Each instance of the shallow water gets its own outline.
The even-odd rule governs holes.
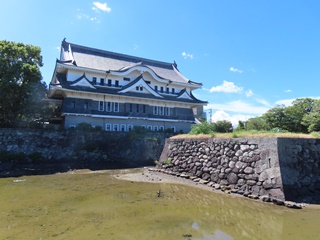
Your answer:
[[[179,184],[133,182],[116,179],[112,177],[118,171],[88,172],[82,172],[40,176],[31,176],[16,178],[6,178],[0,179],[0,239],[137,239],[179,239],[206,240],[257,239],[269,240],[282,239],[320,239],[318,223],[320,219],[320,207],[308,207],[301,210],[294,210],[239,197],[217,193]],[[161,191],[162,196],[158,197],[157,191]]]

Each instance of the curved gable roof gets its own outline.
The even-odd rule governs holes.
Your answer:
[[[170,80],[173,82],[188,84],[192,85],[196,87],[201,87],[201,84],[199,83],[192,82],[182,75],[177,69],[175,63],[170,63],[132,56],[108,51],[91,48],[66,42],[65,40],[62,41],[61,50],[60,61],[68,65],[75,65],[79,67],[105,71],[123,71],[127,69],[131,68],[135,66],[143,66],[147,67],[153,71],[159,78],[164,79]]]
[[[136,86],[141,85],[151,94],[156,97],[164,98],[159,94],[146,83],[141,74],[139,77],[138,77],[133,81],[126,85],[123,89],[118,92],[121,93],[125,93],[130,91],[136,87]]]
[[[72,82],[70,82],[70,86],[74,87],[73,86],[87,87],[95,89],[95,87],[91,84],[89,80],[86,76],[84,72],[84,74],[82,76]]]

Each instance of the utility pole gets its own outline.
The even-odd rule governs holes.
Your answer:
[[[208,110],[209,116],[209,123],[211,123],[212,111],[212,109],[210,109]]]

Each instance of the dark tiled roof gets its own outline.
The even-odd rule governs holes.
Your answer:
[[[136,65],[146,66],[152,70],[161,78],[173,81],[174,82],[194,84],[194,85],[201,86],[201,83],[192,82],[181,75],[181,73],[175,68],[176,64],[172,63],[162,62],[149,59],[132,56],[127,55],[103,50],[96,49],[69,43],[64,40],[61,47],[61,56],[59,62],[63,63],[91,69],[106,71],[120,71]]]

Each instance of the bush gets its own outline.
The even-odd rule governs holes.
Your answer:
[[[91,124],[84,122],[83,123],[79,123],[77,126],[77,128],[78,130],[89,131],[93,130],[94,128]]]
[[[233,131],[233,127],[231,122],[226,120],[220,120],[222,121],[218,121],[214,123],[215,129],[216,132],[221,133],[226,133],[231,132]]]
[[[31,162],[36,162],[40,161],[43,157],[41,152],[34,152],[28,155],[28,157],[33,161]]]
[[[95,126],[94,130],[95,129],[97,131],[103,131],[103,128],[100,126]]]
[[[15,153],[7,151],[0,151],[0,162],[11,162],[13,161],[18,162],[22,162],[26,160],[26,155],[23,153]]]
[[[171,164],[172,162],[172,158],[168,158],[164,163],[167,165]]]
[[[191,130],[189,134],[193,135],[204,134],[211,134],[215,132],[215,126],[211,123],[205,122],[200,123],[202,124],[198,124],[191,126]]]

